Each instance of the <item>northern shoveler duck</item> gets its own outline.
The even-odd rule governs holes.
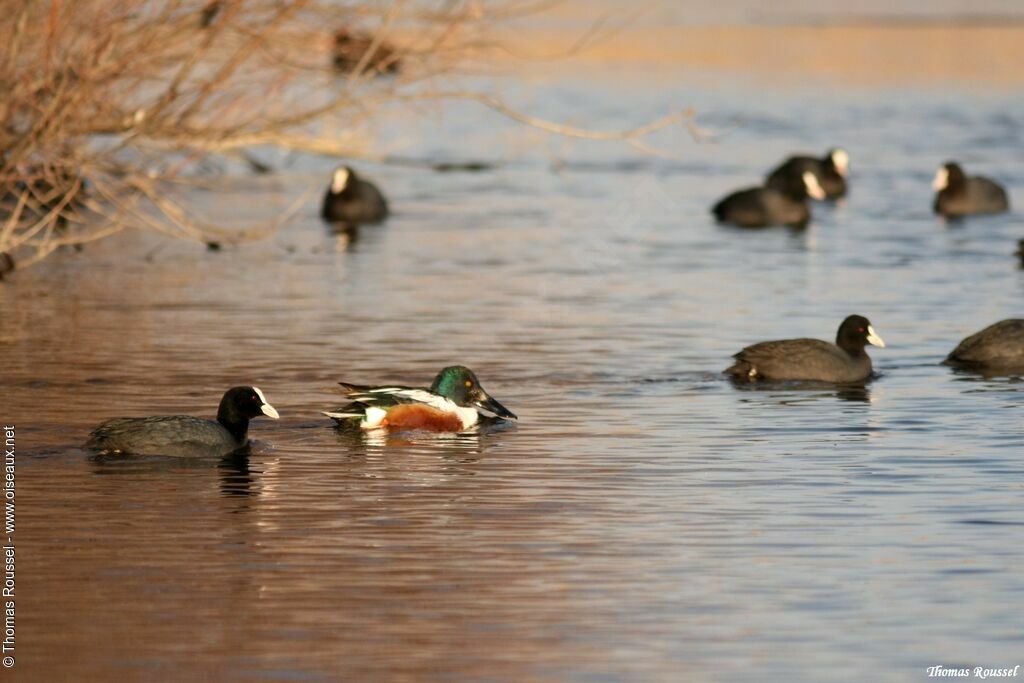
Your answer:
[[[363,386],[341,382],[351,403],[333,412],[323,412],[341,425],[347,425],[358,419],[361,429],[385,428],[393,431],[418,430],[441,432],[460,432],[470,429],[479,422],[482,410],[503,418],[517,419],[516,415],[507,409],[485,391],[474,373],[464,366],[449,366],[439,372],[429,389],[398,386]]]
[[[353,225],[378,223],[384,220],[388,214],[387,202],[378,188],[371,182],[359,177],[353,169],[347,166],[340,166],[333,173],[331,184],[324,197],[321,212],[322,218],[326,221],[348,225]]]

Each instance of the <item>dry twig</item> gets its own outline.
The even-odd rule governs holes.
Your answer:
[[[525,115],[495,96],[472,92],[440,90],[430,84],[481,49],[494,22],[542,10],[550,0],[503,0],[459,2],[400,1],[338,4],[330,0],[130,0],[113,4],[104,0],[0,0],[0,11],[11,20],[0,25],[0,83],[6,96],[0,99],[0,255],[5,266],[13,260],[19,268],[38,261],[61,247],[85,244],[133,228],[206,242],[223,237],[223,232],[202,223],[176,193],[211,155],[253,159],[248,150],[263,146],[338,157],[375,157],[361,132],[376,110],[394,103],[451,99],[476,101],[519,122],[554,134],[594,140],[635,140],[677,122],[692,128],[692,112],[682,111],[629,131],[587,131]],[[368,32],[365,52],[348,74],[339,77],[333,70],[330,52],[338,30]],[[379,78],[380,59],[393,35],[402,39],[387,48],[388,60],[402,60],[397,75]],[[251,233],[259,237],[282,223],[277,221]]]

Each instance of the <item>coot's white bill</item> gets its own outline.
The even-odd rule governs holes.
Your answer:
[[[868,324],[867,330],[868,334],[866,340],[870,344],[884,349],[886,345],[882,338],[877,334],[872,326]]]

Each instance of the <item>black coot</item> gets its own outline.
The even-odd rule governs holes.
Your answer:
[[[948,356],[944,363],[970,369],[989,370],[1024,371],[1024,319],[1006,319],[989,326],[963,340]]]
[[[350,167],[342,166],[335,170],[331,184],[324,198],[321,215],[324,220],[332,222],[353,225],[381,222],[388,216],[388,205],[382,194],[374,184],[361,178]]]
[[[791,195],[803,191],[803,173],[808,172],[813,174],[824,192],[826,199],[838,199],[847,193],[847,178],[849,166],[849,154],[841,148],[834,148],[827,153],[825,157],[820,159],[809,156],[793,156],[771,171],[766,178],[765,185]]]
[[[334,35],[333,60],[334,68],[343,73],[351,73],[361,65],[365,73],[390,74],[397,73],[401,66],[401,60],[396,49],[387,42],[378,40],[371,33],[354,32],[347,28],[341,28]]]
[[[1006,190],[993,180],[981,176],[967,177],[960,165],[951,161],[939,168],[933,182],[933,188],[937,192],[933,206],[934,212],[951,217],[978,214],[1002,213],[1010,210]]]
[[[738,381],[774,380],[779,381],[820,381],[836,383],[862,382],[870,377],[873,363],[865,352],[866,343],[884,348],[884,342],[875,332],[867,318],[859,315],[851,315],[844,320],[838,330],[835,344],[819,340],[805,338],[764,342],[749,346],[733,356],[737,361],[725,371]]]
[[[802,176],[802,184],[798,191],[790,194],[771,187],[756,187],[735,192],[720,200],[711,210],[719,222],[729,223],[742,227],[764,227],[774,225],[784,225],[803,227],[810,220],[810,211],[806,200],[808,196],[821,200],[825,198],[824,192],[812,173],[806,171]]]
[[[256,387],[242,386],[230,389],[224,395],[219,406],[216,421],[187,416],[160,416],[136,418],[115,418],[102,423],[90,435],[86,448],[108,453],[129,453],[141,455],[161,455],[190,457],[227,455],[246,445],[249,419],[263,415],[278,419],[278,412],[266,401],[262,392]]]

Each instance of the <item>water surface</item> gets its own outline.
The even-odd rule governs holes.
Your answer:
[[[473,107],[451,107],[440,117],[385,126],[383,141],[412,156],[507,159],[493,172],[437,174],[394,166],[366,166],[397,208],[393,219],[344,243],[315,217],[330,161],[299,163],[270,178],[244,178],[221,193],[196,197],[228,226],[261,223],[307,189],[315,191],[300,217],[266,241],[210,250],[136,234],[51,259],[1,288],[0,361],[5,414],[18,431],[18,675],[35,680],[852,680],[919,680],[926,666],[1014,666],[1024,649],[1020,623],[1024,384],[955,373],[937,364],[959,339],[996,320],[1020,315],[1024,275],[1012,253],[1024,230],[1017,214],[948,225],[930,214],[930,176],[947,157],[1002,180],[1023,206],[1021,91],[970,85],[850,87],[824,81],[766,85],[753,76],[623,67],[599,78],[547,76],[503,83],[510,98],[554,119],[618,128],[689,105],[715,137],[698,145],[679,129],[655,137],[659,158],[623,146],[538,138]],[[338,433],[318,411],[337,406],[336,381],[428,384],[439,367],[456,362],[474,367],[487,390],[520,416],[518,425],[450,439],[419,435],[365,438]],[[183,412],[212,416],[223,389],[242,382],[260,385],[283,419],[254,421],[250,457],[197,462],[158,458],[96,459],[78,449],[92,426],[109,416]],[[831,339],[842,317],[867,314],[890,347],[870,350],[880,376],[865,389],[735,389],[718,374],[744,344],[793,335]],[[851,150],[852,194],[839,206],[817,206],[809,230],[740,231],[711,224],[707,209],[721,194],[756,180],[791,150],[823,151],[838,143]]]

